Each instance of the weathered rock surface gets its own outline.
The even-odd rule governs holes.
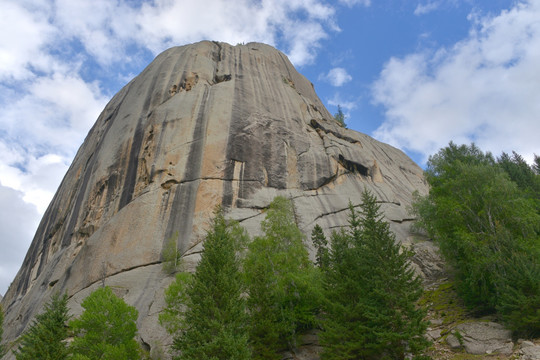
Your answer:
[[[258,233],[264,211],[275,195],[285,195],[293,200],[298,224],[307,235],[317,222],[328,232],[346,225],[348,200],[359,205],[362,189],[367,188],[376,194],[399,241],[410,242],[407,210],[413,191],[427,192],[421,169],[402,152],[361,133],[339,127],[316,95],[311,83],[298,73],[283,54],[269,46],[255,43],[237,46],[207,41],[170,49],[161,54],[138,76],[113,97],[86,138],[42,220],[21,269],[1,302],[6,311],[4,339],[15,340],[54,292],[67,292],[75,315],[80,312],[79,302],[103,281],[114,287],[125,300],[139,309],[140,337],[149,346],[168,343],[169,339],[157,323],[157,316],[163,304],[162,291],[172,279],[160,271],[161,251],[166,239],[173,239],[184,256],[186,266],[192,269],[198,258],[205,230],[215,205],[222,204],[230,218],[238,220],[253,234]]]
[[[501,354],[508,355],[512,354],[514,345],[512,341],[511,332],[498,323],[481,321],[474,321],[457,325],[453,334],[448,336],[446,340],[452,348],[456,348],[463,346],[466,352],[470,354],[480,355],[491,354]]]
[[[518,353],[519,354],[519,358],[523,360],[540,360],[540,345],[537,345],[530,341],[523,341],[520,345],[520,349]]]

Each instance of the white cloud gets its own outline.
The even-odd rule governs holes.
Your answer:
[[[245,0],[230,2],[215,0],[208,0],[193,2],[175,2],[168,0],[158,0],[152,3],[144,3],[137,15],[136,22],[140,30],[138,38],[143,39],[145,46],[157,53],[174,44],[191,42],[207,39],[223,41],[233,44],[252,41],[264,42],[274,46],[279,45],[290,57],[292,62],[300,66],[313,61],[320,41],[328,36],[325,29],[338,30],[333,20],[335,9],[318,0],[280,0],[256,2]]]
[[[371,5],[371,0],[339,0],[339,2],[346,5],[347,6],[351,7],[357,5],[361,5],[366,6],[366,7]]]
[[[336,106],[340,106],[344,109],[350,112],[356,108],[357,108],[357,101],[355,100],[347,99],[343,97],[340,93],[335,93],[333,97],[332,98],[327,100],[329,105]]]
[[[332,86],[337,87],[339,87],[348,82],[352,80],[352,76],[348,74],[346,70],[345,69],[340,67],[337,67],[332,69],[326,74],[322,74],[319,76],[319,80],[323,80],[329,82]]]
[[[414,11],[414,14],[418,16],[426,14],[436,10],[440,7],[441,3],[441,1],[433,1],[431,0],[424,4],[418,4]]]
[[[27,203],[22,199],[23,193],[4,186],[0,183],[0,218],[0,228],[2,231],[2,251],[0,251],[0,294],[4,294],[15,275],[21,265],[33,235],[38,225],[40,215],[37,211],[35,207]]]
[[[5,81],[24,80],[35,76],[33,72],[29,69],[30,66],[39,71],[47,71],[51,66],[51,57],[47,54],[43,52],[43,48],[48,42],[52,41],[57,33],[57,30],[47,22],[48,8],[42,8],[41,11],[33,12],[23,7],[20,2],[8,1],[2,1],[0,4],[0,81]]]
[[[518,4],[513,8],[494,17],[478,18],[468,37],[448,49],[441,49],[434,53],[419,53],[392,59],[387,63],[373,87],[374,102],[385,107],[386,119],[373,135],[380,139],[400,147],[421,153],[426,157],[452,141],[459,143],[469,143],[473,141],[483,149],[496,153],[516,151],[531,160],[533,152],[540,153],[537,135],[540,131],[540,67],[540,0],[531,1]]]

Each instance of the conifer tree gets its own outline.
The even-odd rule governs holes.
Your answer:
[[[33,360],[37,359],[50,360],[60,360],[67,359],[68,352],[65,340],[68,336],[68,330],[65,324],[69,319],[67,304],[68,297],[65,293],[62,297],[57,292],[44,307],[45,311],[37,316],[29,329],[22,335],[18,349],[14,351],[15,356],[17,360]]]
[[[311,238],[316,250],[316,265],[320,268],[324,270],[328,267],[329,256],[329,252],[327,246],[328,242],[322,228],[318,225],[317,223],[312,231]]]
[[[315,314],[318,306],[317,281],[313,267],[303,242],[304,237],[295,222],[292,203],[284,197],[276,197],[270,205],[265,218],[261,225],[264,236],[258,237],[250,244],[244,267],[247,282],[248,306],[250,317],[250,333],[254,359],[280,359],[279,350],[292,349],[296,346],[296,338],[301,331],[312,327],[315,322]]]
[[[418,354],[428,345],[423,336],[427,326],[423,319],[426,311],[416,306],[422,292],[421,282],[410,266],[407,252],[401,249],[388,225],[383,219],[375,197],[365,189],[362,195],[362,203],[359,214],[350,204],[349,230],[333,234],[331,241],[330,267],[325,280],[325,293],[327,301],[320,339],[324,347],[323,359],[403,359],[407,353]]]
[[[245,232],[236,224],[228,225],[223,215],[222,211],[218,210],[213,221],[212,229],[207,233],[200,261],[193,276],[189,277],[184,273],[178,274],[176,282],[167,290],[166,297],[167,306],[160,320],[173,335],[174,359],[191,359],[236,360],[251,359],[247,323],[248,325],[245,300],[242,295],[245,289],[240,268],[239,251],[246,237]]]
[[[83,359],[96,360],[100,359],[121,360],[138,360],[140,356],[140,347],[134,338],[137,333],[136,321],[139,313],[134,307],[127,304],[121,299],[117,297],[109,287],[103,287],[92,292],[81,304],[85,310],[79,318],[71,321],[70,325],[73,330],[75,337],[70,347],[75,359]]]

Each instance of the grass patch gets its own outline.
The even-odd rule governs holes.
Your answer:
[[[442,319],[444,325],[448,325],[462,322],[467,320],[469,314],[467,309],[463,302],[456,293],[455,287],[453,282],[449,281],[441,284],[436,288],[432,290],[426,290],[420,300],[420,305],[425,306],[428,310],[432,318],[438,318]]]

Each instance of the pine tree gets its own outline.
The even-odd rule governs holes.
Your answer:
[[[121,299],[117,297],[109,287],[103,287],[92,292],[81,304],[85,310],[79,318],[71,321],[70,325],[73,330],[75,337],[70,347],[76,359],[83,359],[96,360],[100,359],[121,360],[138,360],[140,356],[140,347],[134,338],[137,333],[136,321],[139,313],[134,307],[127,304]]]
[[[166,297],[167,307],[160,319],[173,335],[173,348],[176,352],[174,359],[193,359],[234,360],[251,359],[247,323],[246,303],[242,295],[245,289],[240,268],[239,250],[246,236],[238,225],[228,225],[223,215],[222,211],[218,210],[214,219],[212,229],[207,233],[201,259],[192,278],[180,273],[176,280],[167,291]]]
[[[65,324],[69,319],[67,304],[68,297],[65,293],[62,297],[58,293],[53,296],[49,302],[45,304],[43,313],[36,316],[36,318],[29,329],[22,335],[18,349],[14,353],[17,360],[33,360],[37,359],[50,360],[56,360],[67,359],[68,352],[65,340],[68,336],[68,330]]]
[[[390,230],[389,225],[384,221],[375,197],[366,190],[362,195],[362,203],[359,215],[350,204],[349,232],[334,233],[331,239],[330,267],[325,280],[325,292],[327,300],[322,330],[320,337],[324,347],[323,359],[403,359],[406,353],[419,354],[428,344],[423,335],[428,325],[423,320],[426,311],[416,306],[422,292],[421,280],[415,275],[408,261],[408,253],[395,243],[395,236]]]
[[[247,282],[248,306],[250,317],[250,336],[253,347],[254,359],[280,359],[279,351],[295,347],[298,333],[313,326],[318,302],[316,290],[317,282],[313,266],[309,259],[307,251],[303,243],[304,236],[295,223],[294,214],[291,202],[283,197],[276,197],[269,207],[265,220],[261,224],[264,235],[257,238],[250,244],[244,267]]]
[[[317,223],[312,231],[311,238],[316,250],[316,265],[320,268],[324,270],[328,267],[329,256],[329,252],[327,246],[328,242],[322,228],[318,225]]]
[[[534,156],[533,169],[537,175],[540,175],[540,156],[539,156],[535,154]]]
[[[340,126],[346,128],[345,117],[345,116],[340,105],[338,105],[337,113],[334,115],[334,119],[338,122]]]

